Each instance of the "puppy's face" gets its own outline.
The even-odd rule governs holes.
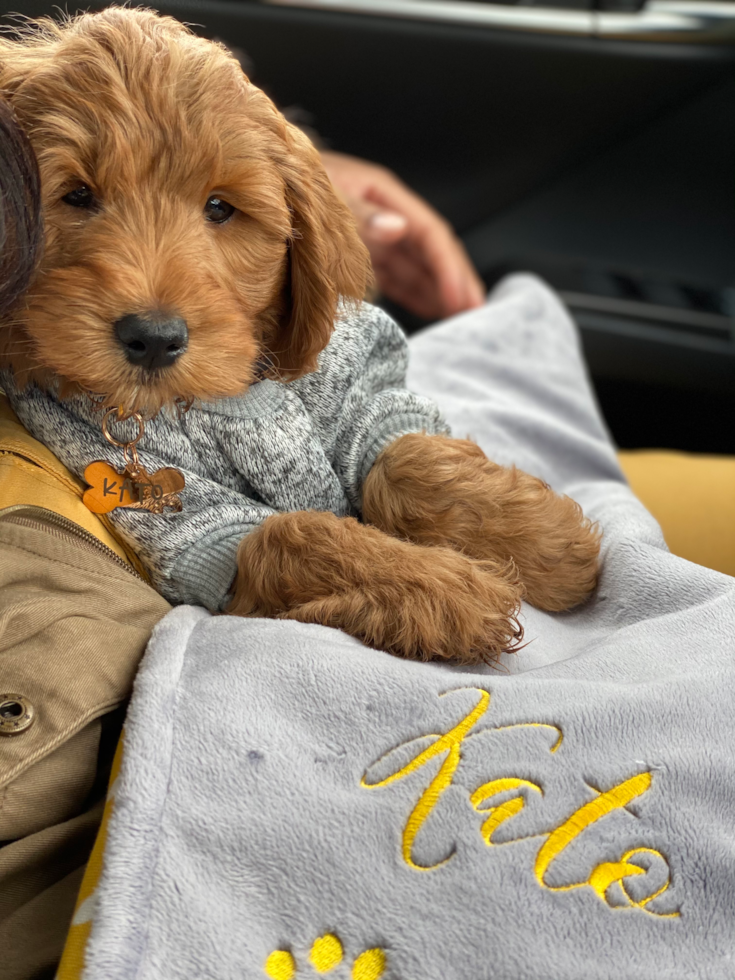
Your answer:
[[[362,298],[369,273],[368,259],[347,210],[334,194],[313,147],[242,74],[239,66],[221,47],[195,37],[174,21],[146,12],[112,9],[47,29],[36,38],[0,45],[0,80],[36,152],[40,167],[46,232],[43,264],[25,301],[0,330],[5,361],[11,363],[20,381],[61,379],[64,391],[78,386],[106,396],[108,403],[151,412],[179,398],[213,398],[242,392],[253,379],[258,359],[267,355],[285,378],[312,370],[331,332],[338,296]]]

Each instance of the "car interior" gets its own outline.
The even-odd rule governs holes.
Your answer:
[[[580,327],[583,347],[600,404],[615,441],[623,448],[654,447],[720,454],[735,452],[735,107],[735,3],[700,0],[554,0],[487,3],[471,0],[167,0],[154,6],[235,49],[252,77],[294,120],[315,130],[324,146],[387,165],[438,209],[458,231],[488,288],[509,272],[525,270],[539,274],[560,292]],[[33,16],[55,12],[50,0],[3,0],[4,12]],[[409,333],[425,325],[414,316],[388,303],[384,304]]]
[[[379,544],[341,555],[336,513],[306,512],[315,535],[261,553],[276,596],[303,567],[305,584],[277,606],[232,602],[255,578],[247,547],[259,541],[248,511],[218,504],[216,468],[199,448],[185,477],[215,526],[181,550],[205,583],[194,592],[164,592],[176,576],[149,560],[148,538],[169,536],[170,525],[145,521],[137,538],[107,519],[117,507],[176,512],[185,476],[164,457],[148,473],[135,446],[151,418],[86,391],[104,414],[88,445],[63,423],[55,391],[0,399],[0,702],[0,824],[0,979],[160,976],[245,975],[243,949],[271,980],[326,973],[368,980],[399,976],[479,976],[507,961],[513,976],[603,976],[608,961],[613,975],[682,976],[676,959],[693,964],[686,977],[722,976],[732,948],[732,718],[735,531],[735,0],[84,0],[86,11],[116,3],[154,7],[229,47],[255,82],[322,147],[387,166],[453,226],[489,290],[514,271],[540,275],[559,294],[576,322],[598,404],[619,449],[618,461],[591,417],[575,371],[553,370],[545,347],[525,364],[548,382],[541,399],[505,412],[510,421],[530,422],[525,466],[523,424],[488,430],[489,453],[502,438],[520,470],[546,454],[588,477],[579,506],[531,477],[512,473],[501,501],[553,500],[573,515],[573,535],[557,520],[507,519],[483,479],[502,471],[482,459],[482,431],[461,450],[483,475],[478,494],[456,508],[471,531],[453,540],[426,505],[426,541],[450,544],[439,559],[401,527],[350,525]],[[552,300],[553,319],[515,307],[496,346],[463,348],[456,324],[416,345],[413,356],[438,394],[445,357],[453,385],[481,377],[480,423],[496,406],[486,392],[513,375],[515,324],[570,333]],[[598,530],[605,532],[604,584],[588,607],[533,602],[515,560],[537,525],[548,526],[558,551],[537,547],[539,573],[558,588],[562,562],[587,568],[584,598],[598,582]],[[331,599],[412,640],[410,666],[388,656],[374,627],[340,637]],[[419,663],[455,647],[411,639],[434,613],[450,639],[463,633],[470,606],[479,624],[460,663]],[[77,0],[0,0],[0,23],[11,33],[23,19],[76,13]],[[407,796],[384,799],[381,788],[441,758],[408,811]],[[452,784],[463,740],[487,733],[489,757]],[[38,198],[28,143],[25,195],[7,196],[34,232]],[[506,557],[470,565],[470,535],[511,540]],[[549,808],[495,841],[491,835],[550,785]],[[496,656],[527,650],[517,666],[486,653],[486,634],[495,620],[510,629]],[[609,813],[621,823],[602,823],[560,870],[546,870],[576,837]],[[269,461],[273,417],[252,413],[253,444]],[[449,788],[437,834],[412,855],[416,835]],[[376,297],[410,335],[429,326],[414,313]],[[17,156],[24,139],[8,105],[0,118]],[[107,419],[139,424],[138,436],[110,436]],[[457,878],[425,879],[457,853]],[[530,741],[507,749],[493,735],[511,730]],[[632,458],[650,499],[667,504],[660,516],[631,477]],[[257,520],[301,520],[293,496],[283,513]],[[502,906],[503,944],[486,931]],[[460,710],[436,699],[456,692],[468,705]],[[95,198],[81,179],[58,202],[80,194]],[[204,207],[235,208],[210,190]],[[401,921],[386,933],[372,909]],[[182,318],[153,308],[149,324]],[[214,601],[205,602],[210,576],[222,583]],[[599,844],[600,863],[576,877]],[[456,564],[461,571],[441,579],[432,569]],[[482,719],[497,689],[497,720]],[[171,236],[150,236],[167,258]],[[329,424],[346,413],[317,406]],[[14,415],[39,395],[42,410]],[[191,60],[171,63],[189,82]],[[349,403],[360,420],[370,417],[358,398]],[[314,567],[328,584],[310,592]],[[147,317],[134,309],[110,326]],[[106,34],[109,56],[126,60]],[[88,292],[105,295],[103,277]]]

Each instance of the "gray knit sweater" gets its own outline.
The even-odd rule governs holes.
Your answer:
[[[364,303],[356,312],[342,314],[328,347],[320,354],[318,371],[287,384],[265,379],[251,386],[244,395],[193,407],[180,421],[161,413],[147,425],[138,449],[141,461],[149,472],[170,465],[183,471],[187,484],[181,495],[183,511],[159,514],[120,508],[108,515],[116,528],[149,570],[153,584],[170,602],[200,604],[214,611],[224,607],[236,572],[236,552],[242,537],[274,513],[310,509],[359,516],[363,482],[381,449],[400,436],[410,432],[447,433],[447,428],[435,404],[404,389],[408,345],[399,327],[382,311]],[[100,411],[85,396],[63,401],[33,386],[18,392],[9,373],[3,372],[0,380],[16,413],[32,435],[48,446],[69,469],[81,476],[89,463],[101,459],[122,470],[122,453],[103,440]],[[132,437],[136,425],[128,423]]]

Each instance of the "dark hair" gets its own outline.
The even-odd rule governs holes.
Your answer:
[[[0,315],[6,312],[29,286],[40,255],[42,242],[42,224],[40,210],[40,183],[36,159],[28,140],[16,121],[9,105],[0,99]]]

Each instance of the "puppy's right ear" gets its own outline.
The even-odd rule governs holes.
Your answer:
[[[295,378],[317,369],[317,355],[329,344],[340,299],[357,301],[362,300],[372,279],[370,256],[358,233],[352,213],[336,193],[323,167],[318,151],[302,132],[290,124],[286,124],[287,151],[280,156],[279,167],[285,186],[292,227],[289,243],[289,269],[286,304],[279,331],[271,346],[283,377]]]

